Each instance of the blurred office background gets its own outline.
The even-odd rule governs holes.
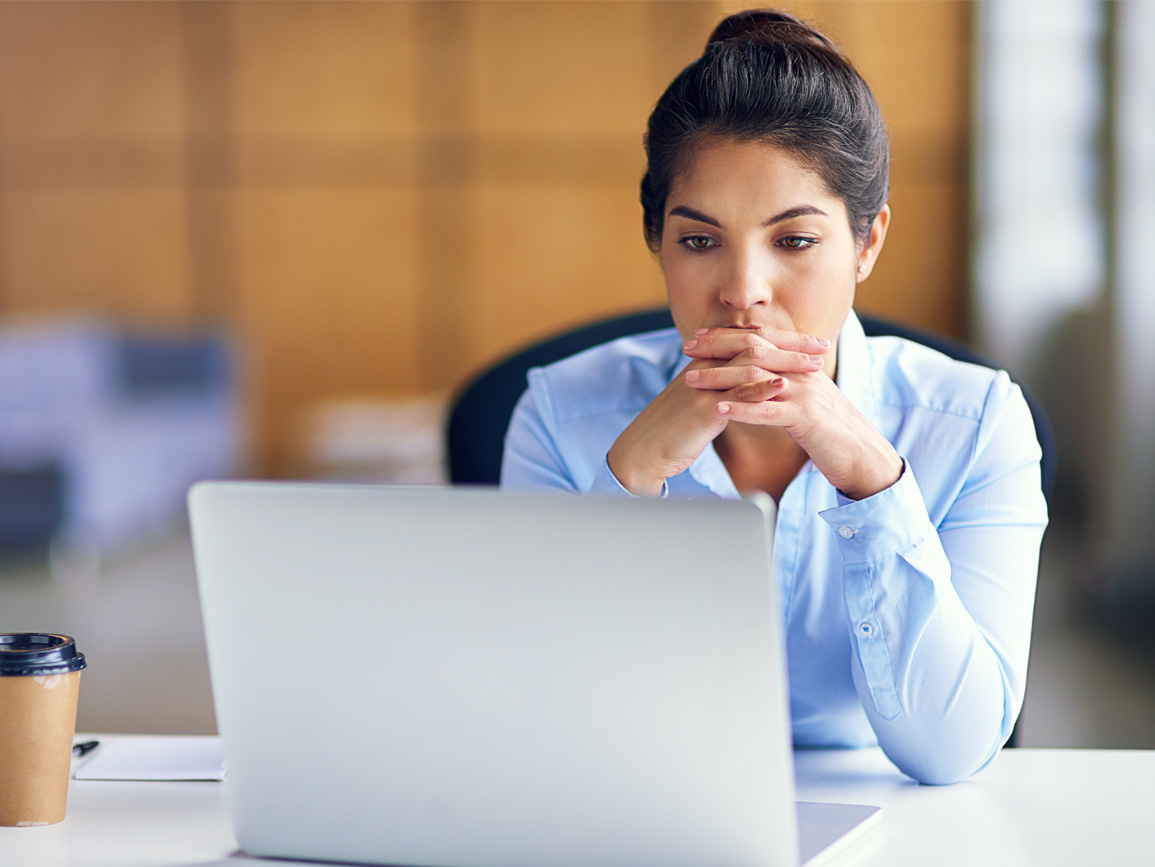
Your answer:
[[[662,303],[661,277],[640,233],[641,132],[652,103],[724,14],[749,5],[730,2],[95,2],[0,2],[0,630],[71,631],[90,658],[78,724],[85,730],[207,732],[214,728],[182,498],[192,479],[233,475],[423,482],[442,480],[440,426],[447,400],[473,372],[521,345],[576,323]],[[892,135],[892,229],[885,254],[858,298],[860,308],[973,342],[1038,394],[1054,421],[1061,456],[1052,527],[1045,543],[1030,683],[1020,731],[1025,745],[1155,747],[1155,646],[1143,625],[1155,614],[1155,298],[1148,251],[1155,232],[1155,93],[1155,3],[1084,0],[814,2],[783,3],[839,40],[875,90]]]

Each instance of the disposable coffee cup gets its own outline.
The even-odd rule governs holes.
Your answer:
[[[31,826],[57,823],[64,820],[81,669],[86,667],[84,655],[77,652],[74,640],[66,635],[34,633],[0,634],[0,826]]]

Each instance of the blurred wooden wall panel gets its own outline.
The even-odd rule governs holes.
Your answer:
[[[184,135],[181,53],[181,5],[173,3],[91,2],[0,2],[0,103],[3,107],[3,133],[7,136],[115,138],[122,137],[167,138]]]
[[[280,467],[292,459],[297,436],[292,427],[306,404],[346,393],[415,393],[424,390],[421,363],[423,347],[418,344],[420,252],[418,190],[412,187],[277,186],[243,187],[237,191],[237,246],[239,294],[234,314],[250,351],[260,442],[269,467]]]
[[[875,92],[888,127],[903,134],[953,138],[967,129],[969,117],[971,36],[970,32],[971,4],[954,0],[935,2],[911,2],[907,0],[873,0],[869,3],[845,2],[838,4],[840,28],[846,49]]]
[[[181,320],[192,310],[186,230],[185,132],[180,6],[173,4],[95,3],[0,3],[0,312],[13,316],[77,311],[109,312],[121,318]]]
[[[649,37],[653,45],[650,82],[652,90],[643,123],[660,95],[682,69],[702,53],[708,36],[714,27],[729,11],[725,4],[714,0],[685,0],[671,3],[666,0],[647,0]]]
[[[320,136],[326,139],[355,137],[368,144],[375,135],[412,135],[417,124],[415,80],[421,69],[415,53],[414,4],[403,2],[332,3],[326,0],[288,3],[239,3],[236,10],[236,100],[235,131],[238,136]]]
[[[482,136],[478,144],[478,181],[471,202],[476,266],[473,272],[473,305],[477,310],[474,365],[571,325],[605,315],[664,303],[659,264],[643,242],[637,190],[644,165],[639,135],[570,135]]]
[[[598,316],[654,305],[663,299],[659,268],[642,241],[637,188],[643,168],[642,136],[649,110],[672,77],[701,51],[710,27],[740,5],[727,0],[567,2],[307,2],[289,3],[0,3],[0,316],[92,309],[126,319],[224,323],[236,327],[249,350],[263,470],[287,467],[297,434],[292,426],[307,403],[354,392],[404,395],[450,388],[487,361],[552,331]],[[793,3],[845,45],[877,93],[892,134],[894,223],[886,254],[859,297],[862,307],[942,330],[965,333],[969,14],[965,2],[879,2]]]
[[[235,60],[231,149],[235,167],[237,286],[236,314],[252,357],[250,374],[257,411],[257,434],[267,470],[292,466],[299,440],[296,424],[308,404],[344,393],[416,392],[422,388],[415,323],[420,319],[417,135],[419,131],[413,3],[238,3],[234,12]]]
[[[859,284],[856,304],[861,310],[875,312],[945,334],[963,335],[966,323],[958,309],[967,274],[966,237],[968,226],[965,188],[950,181],[927,181],[909,180],[892,191],[891,204],[894,215],[886,247],[869,280]]]
[[[480,187],[476,198],[478,234],[476,327],[479,333],[478,350],[480,358],[492,356],[609,311],[622,311],[665,303],[658,265],[642,241],[638,209],[633,204],[633,185],[564,185]]]
[[[940,332],[966,338],[970,332],[967,298],[969,279],[967,256],[968,244],[970,102],[971,4],[957,0],[930,3],[905,0],[877,0],[869,3],[845,2],[835,4],[844,45],[876,95],[891,137],[891,231],[878,268],[863,287],[860,307]]]
[[[127,322],[182,322],[190,316],[186,224],[186,202],[183,188],[169,189],[90,189],[18,191],[3,195],[4,254],[6,293],[4,307],[7,315],[67,314],[77,312],[108,315]]]
[[[460,379],[476,356],[475,298],[472,290],[476,282],[476,225],[468,203],[476,180],[477,140],[472,127],[471,83],[475,67],[475,30],[478,2],[460,2],[418,3],[415,8],[413,50],[418,72],[415,82],[419,129],[414,138],[416,153],[414,176],[421,190],[418,215],[420,243],[419,316],[410,326],[421,335],[421,378],[409,384],[414,388],[442,391]]]
[[[658,37],[669,31],[655,27],[661,15],[702,14],[709,4],[493,2],[473,6],[475,72],[471,87],[471,117],[477,141],[477,186],[473,197],[476,261],[474,293],[479,329],[472,366],[563,328],[601,316],[663,303],[659,267],[642,240],[638,186],[644,167],[642,141],[646,119],[658,94],[656,70],[674,49]]]
[[[245,190],[239,193],[239,283],[245,287],[236,312],[250,351],[250,376],[258,413],[260,444],[268,467],[276,469],[291,463],[298,440],[293,426],[308,403],[346,393],[416,392],[419,379],[419,336],[411,324],[417,320],[417,190],[388,189],[316,189]]]
[[[647,115],[656,97],[650,82],[652,43],[649,4],[633,2],[584,2],[571,0],[543,3],[497,1],[479,4],[475,11],[476,67],[473,77],[475,121],[479,132],[512,136],[543,133],[591,135],[636,131],[639,142]]]

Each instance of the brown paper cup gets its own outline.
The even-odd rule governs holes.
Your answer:
[[[51,673],[52,669],[68,668],[57,660],[55,665],[28,665],[18,668],[9,665],[7,673],[0,674],[0,826],[27,826],[57,823],[64,819],[81,671],[77,670]],[[11,636],[0,636],[0,655],[9,655],[4,640]],[[70,663],[73,668],[85,665],[81,655]],[[34,671],[40,669],[51,672],[18,674],[13,671]],[[52,636],[68,640],[67,636]]]

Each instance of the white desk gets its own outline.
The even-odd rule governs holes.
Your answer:
[[[1067,867],[1071,865],[1108,865],[1112,867],[1155,866],[1155,819],[1151,802],[1155,791],[1155,751],[1005,749],[990,767],[969,780],[947,787],[920,786],[897,772],[878,749],[860,751],[819,751],[796,753],[798,799],[882,805],[883,822],[861,842],[849,864],[886,865],[970,865],[974,867]]]
[[[919,786],[898,773],[879,751],[808,751],[797,754],[798,797],[804,800],[875,804],[885,808],[882,824],[832,863],[839,865],[966,865],[970,867],[1085,865],[1155,865],[1155,820],[1151,806],[1155,785],[1155,752],[1016,749],[1005,751],[990,768],[971,780],[941,788]],[[67,819],[59,825],[36,828],[0,828],[0,866],[11,867],[233,867],[279,864],[299,866],[304,862],[259,861],[233,855],[236,848],[220,783],[72,782]]]

